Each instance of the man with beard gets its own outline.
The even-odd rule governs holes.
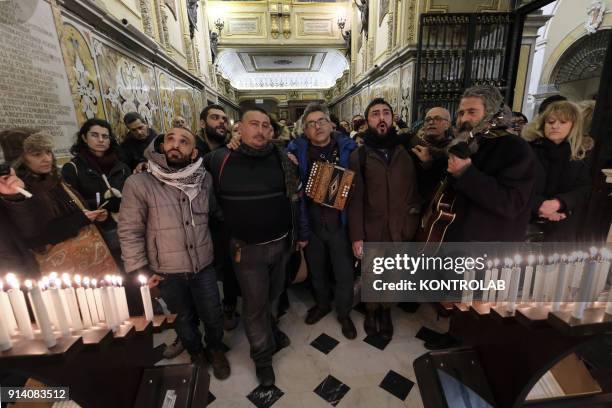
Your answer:
[[[363,242],[403,242],[412,240],[418,226],[421,201],[417,191],[415,167],[411,155],[406,148],[400,145],[400,139],[393,124],[393,111],[389,103],[381,98],[375,98],[367,107],[365,111],[368,127],[364,137],[365,144],[352,153],[350,159],[350,169],[356,172],[354,192],[348,208],[349,234],[355,257],[361,258],[363,250]],[[394,335],[389,303],[367,303],[364,329],[368,335],[380,335],[388,339]]]
[[[502,242],[520,242],[524,241],[535,191],[536,164],[534,154],[526,141],[508,131],[510,126],[509,109],[504,107],[502,97],[498,89],[488,86],[476,86],[465,90],[460,101],[456,123],[459,133],[449,149],[448,172],[451,176],[451,184],[456,194],[453,209],[456,215],[454,222],[447,229],[446,240],[450,242],[485,242],[489,241]],[[459,345],[459,341],[448,333],[424,344],[430,351]],[[474,140],[469,149],[465,141],[459,142],[470,132],[474,134]]]
[[[200,131],[198,132],[197,147],[201,156],[205,156],[206,154],[219,148],[225,146],[228,132],[227,125],[227,117],[223,107],[219,105],[212,104],[203,109],[200,115]]]
[[[124,187],[118,225],[118,231],[126,273],[150,275],[149,284],[152,288],[157,285],[170,310],[178,314],[175,327],[183,345],[188,351],[194,363],[203,364],[206,358],[211,364],[216,378],[225,380],[230,374],[230,367],[223,350],[223,316],[215,271],[213,267],[213,245],[209,229],[209,214],[220,216],[213,193],[212,178],[204,169],[195,146],[196,136],[186,128],[171,128],[156,151],[154,142],[147,149],[144,154],[148,160],[148,170],[128,178]],[[200,321],[204,322],[206,351],[202,344],[202,336],[199,329]]]
[[[227,229],[222,221],[213,219],[210,224],[211,231],[215,244],[214,248],[215,256],[215,268],[223,281],[223,295],[224,329],[229,331],[234,329],[237,325],[239,320],[236,311],[238,297],[240,293],[240,288],[233,269],[229,252],[229,237]],[[223,107],[219,105],[210,105],[203,109],[200,115],[200,130],[197,142],[197,147],[202,157],[211,152],[225,146],[228,132],[227,125],[227,117]]]
[[[437,188],[446,175],[447,161],[447,156],[446,149],[449,143],[454,139],[451,130],[450,113],[445,108],[439,107],[434,107],[427,112],[424,122],[422,133],[414,137],[412,151],[421,164],[417,168],[417,176],[419,191],[426,204],[430,202]]]
[[[231,256],[235,272],[242,292],[243,304],[242,308],[245,330],[250,346],[250,353],[256,367],[256,374],[261,385],[267,388],[275,383],[275,376],[272,364],[273,353],[290,344],[289,338],[278,329],[276,315],[278,299],[285,286],[285,270],[296,232],[292,222],[297,212],[299,179],[296,167],[288,158],[283,149],[272,143],[273,131],[270,117],[266,111],[258,108],[250,108],[241,114],[240,125],[241,143],[236,150],[222,148],[208,154],[205,158],[205,164],[214,177],[215,186],[231,238]]]
[[[124,115],[124,125],[128,128],[128,132],[121,143],[122,161],[128,165],[132,171],[141,172],[144,168],[144,164],[146,160],[143,155],[145,150],[149,145],[157,136],[156,132],[151,128],[143,117],[138,112],[130,112]]]

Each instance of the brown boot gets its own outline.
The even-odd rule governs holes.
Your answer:
[[[231,372],[230,366],[225,354],[222,350],[211,350],[213,351],[206,350],[206,356],[208,360],[211,364],[213,368],[213,373],[216,379],[222,380],[228,378]]]
[[[391,313],[390,308],[383,308],[379,310],[380,316],[379,325],[380,323],[380,334],[383,338],[391,340],[394,330],[391,318]]]
[[[376,310],[366,310],[366,313],[364,323],[364,329],[367,335],[370,336],[374,336],[378,334],[377,322],[376,315]]]

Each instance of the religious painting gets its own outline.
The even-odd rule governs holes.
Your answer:
[[[129,112],[137,112],[156,130],[161,129],[158,97],[153,68],[147,65],[143,65],[97,39],[94,39],[94,52],[98,65],[102,96],[106,109],[107,119],[111,124],[116,135],[120,139],[127,133],[127,129],[123,123],[123,116]]]
[[[97,72],[89,44],[81,32],[73,25],[65,22],[63,26],[62,47],[63,55],[77,118],[77,122],[80,124],[84,123],[87,119],[98,118],[106,119]]]
[[[411,124],[412,89],[413,77],[413,73],[414,63],[410,63],[401,67],[401,75],[399,91],[400,91],[399,104],[399,115],[406,123]]]
[[[384,19],[387,14],[388,14],[389,10],[389,0],[380,0],[379,3],[379,20],[378,25],[381,26]]]
[[[171,128],[174,117],[181,116],[186,120],[192,130],[197,130],[198,126],[197,120],[198,116],[197,107],[192,88],[165,72],[158,70],[158,82],[160,98],[160,112],[162,120],[162,125],[161,129],[165,132]]]

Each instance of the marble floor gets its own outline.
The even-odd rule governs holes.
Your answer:
[[[356,340],[346,340],[342,334],[333,312],[314,325],[309,326],[304,323],[306,312],[313,303],[310,295],[304,286],[295,286],[290,289],[290,310],[280,318],[280,328],[291,338],[291,345],[277,353],[274,358],[274,367],[276,375],[276,386],[271,389],[259,388],[253,364],[249,357],[249,347],[241,322],[235,330],[225,333],[224,341],[230,349],[227,354],[233,374],[227,379],[220,381],[211,376],[209,407],[214,408],[246,407],[303,408],[330,407],[404,407],[417,408],[423,405],[412,365],[414,360],[426,352],[422,341],[414,337],[423,326],[442,332],[446,330],[448,322],[444,319],[437,320],[432,307],[423,304],[415,313],[408,313],[395,306],[392,310],[395,332],[393,339],[388,344],[367,337],[363,329],[363,314],[355,309],[351,315],[358,331]],[[163,343],[170,344],[174,338],[174,332],[170,330],[155,335],[155,345]],[[158,364],[176,364],[189,363],[189,355],[185,352],[171,360],[163,360]]]

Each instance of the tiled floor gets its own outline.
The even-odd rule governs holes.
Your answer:
[[[225,333],[225,342],[231,349],[227,355],[231,365],[232,373],[228,379],[220,381],[211,376],[210,390],[214,398],[208,407],[271,407],[277,408],[358,407],[404,407],[417,408],[423,406],[412,366],[413,360],[426,352],[422,341],[414,337],[424,325],[438,331],[445,331],[447,322],[443,319],[437,322],[433,309],[425,304],[415,313],[407,313],[396,307],[391,310],[396,331],[391,342],[386,344],[375,339],[368,339],[363,329],[363,314],[353,310],[352,317],[359,333],[356,340],[346,340],[342,334],[333,312],[314,325],[309,326],[304,323],[306,312],[313,302],[306,289],[302,287],[293,287],[290,291],[291,306],[289,310],[280,320],[280,328],[291,338],[291,345],[275,355],[276,389],[259,389],[253,364],[249,357],[249,346],[241,323],[235,330]],[[165,342],[170,343],[174,337],[174,331],[167,331],[155,336],[155,345]],[[185,352],[175,359],[163,360],[160,364],[189,363],[189,355]]]

